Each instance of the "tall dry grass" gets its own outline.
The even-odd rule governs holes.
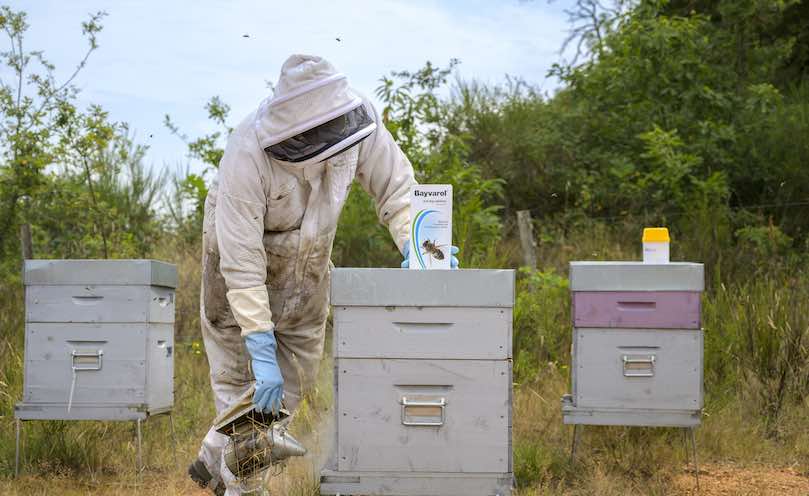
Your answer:
[[[585,427],[578,461],[570,461],[571,428],[561,424],[560,396],[568,391],[570,330],[566,266],[571,259],[630,259],[639,257],[639,249],[614,229],[576,230],[540,242],[541,271],[519,273],[515,324],[514,467],[519,495],[569,494],[578,495],[674,494],[683,491],[675,482],[687,467],[686,445],[680,430],[609,427]],[[146,471],[136,473],[133,424],[107,422],[32,422],[25,425],[24,477],[13,480],[13,406],[22,394],[23,304],[19,283],[3,284],[0,312],[0,494],[200,494],[184,473],[214,415],[208,380],[208,368],[198,328],[199,246],[169,243],[159,249],[153,256],[177,263],[180,273],[177,304],[175,391],[176,465],[168,422],[158,417],[145,422]],[[798,268],[789,271],[774,269],[760,277],[737,281],[716,281],[704,295],[704,317],[706,332],[706,409],[697,437],[702,462],[790,466],[809,476],[809,379],[807,370],[809,339],[809,276]],[[325,358],[318,387],[297,414],[292,430],[311,450],[309,457],[293,461],[270,485],[276,494],[317,495],[317,471],[328,449],[332,369],[329,357]],[[516,254],[513,240],[501,243],[492,253],[487,266],[511,265]]]

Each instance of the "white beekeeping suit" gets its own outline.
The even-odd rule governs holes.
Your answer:
[[[243,120],[229,137],[216,180],[206,198],[203,233],[203,270],[201,298],[202,333],[211,371],[211,382],[218,412],[228,407],[249,388],[253,380],[243,336],[273,329],[277,343],[277,361],[283,376],[284,404],[294,410],[305,390],[316,377],[323,350],[324,328],[329,306],[328,298],[330,255],[340,213],[354,179],[375,199],[379,221],[387,227],[401,252],[409,236],[409,189],[415,183],[412,166],[389,134],[373,106],[349,87],[347,79],[320,57],[294,55],[285,62],[274,94]],[[227,438],[211,429],[205,436],[196,465],[203,464],[215,493],[240,494],[220,456]],[[322,146],[302,147],[301,143],[322,139]],[[341,128],[346,134],[334,140]],[[278,160],[276,156],[289,156],[289,160]]]

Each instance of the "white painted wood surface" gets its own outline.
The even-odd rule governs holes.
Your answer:
[[[342,472],[324,471],[321,476],[320,489],[322,495],[339,495],[343,496],[356,495],[417,496],[509,496],[514,477],[511,473],[503,474],[488,474],[409,473],[397,472]]]
[[[31,322],[96,322],[100,323],[121,322],[150,322],[173,323],[175,315],[175,292],[173,288],[159,286],[131,285],[34,285],[26,288],[26,321]]]
[[[570,263],[570,290],[575,291],[704,291],[704,265],[699,263],[679,262],[673,262],[666,264],[645,264],[641,262],[626,262],[608,261],[604,262],[576,261]]]
[[[576,408],[599,408],[657,410],[699,410],[702,406],[703,332],[699,330],[576,328],[574,332],[573,369],[573,396]],[[641,360],[654,358],[653,373],[651,377],[626,377],[624,356]]]
[[[484,269],[424,270],[342,268],[337,268],[331,272],[331,304],[337,306],[396,306],[427,307],[431,306],[448,307],[500,307],[511,308],[514,304],[515,271],[506,269],[498,270]]]
[[[506,361],[366,359],[339,359],[336,370],[339,399],[336,412],[338,432],[338,467],[340,471],[446,472],[451,473],[510,472],[510,405],[511,363]],[[433,427],[402,425],[402,399],[437,403],[444,399],[446,406],[444,425]],[[426,420],[433,421],[435,412],[428,412]]]
[[[67,410],[74,374],[72,368],[73,352],[94,354],[101,353],[100,359],[86,358],[83,365],[92,366],[97,360],[100,364],[100,370],[82,370],[75,373],[72,407],[92,405],[125,406],[139,405],[145,410],[161,410],[173,406],[173,324],[119,323],[114,324],[76,323],[27,323],[26,329],[25,364],[23,404],[61,404],[63,409]]]
[[[650,427],[692,427],[699,426],[701,422],[701,410],[650,410],[628,409],[604,409],[580,408],[563,405],[562,413],[563,417],[563,423],[569,425],[633,426]]]
[[[38,285],[71,285],[94,284],[123,285],[150,285],[176,288],[178,281],[176,266],[162,261],[142,259],[35,259],[24,261],[24,282],[25,286]]]
[[[401,307],[338,307],[333,308],[335,336],[335,357],[371,358],[455,359],[500,360],[511,358],[511,341],[512,310],[508,308],[491,309],[487,308]]]
[[[513,480],[511,432],[512,379],[511,375],[512,309],[514,302],[514,270],[405,271],[394,269],[336,269],[332,275],[332,300],[334,320],[335,380],[335,447],[322,472],[321,494],[400,496],[509,496]]]

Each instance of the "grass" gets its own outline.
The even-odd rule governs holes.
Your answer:
[[[577,461],[569,458],[572,427],[562,425],[559,397],[568,391],[569,310],[565,268],[568,260],[585,258],[628,259],[638,255],[606,231],[567,234],[563,240],[540,243],[543,271],[520,274],[515,326],[514,463],[518,496],[554,494],[578,495],[689,494],[692,482],[682,431],[675,429],[648,429],[621,427],[585,427]],[[22,394],[23,303],[19,284],[4,282],[0,318],[0,494],[21,495],[48,494],[74,495],[95,494],[203,494],[185,477],[185,467],[193,458],[214,414],[209,388],[207,362],[199,339],[197,299],[199,280],[197,247],[168,246],[154,256],[175,261],[180,269],[175,372],[175,423],[178,442],[175,464],[168,421],[157,416],[145,423],[146,470],[138,475],[135,469],[134,426],[130,423],[96,422],[32,422],[25,425],[24,476],[13,480],[13,406]],[[760,467],[793,471],[797,479],[809,481],[809,277],[799,270],[772,270],[762,276],[732,283],[720,279],[707,291],[703,302],[706,333],[706,405],[703,423],[697,433],[700,461],[705,467]],[[310,448],[311,456],[294,461],[270,483],[274,494],[317,495],[317,471],[328,447],[332,371],[328,356],[322,367],[318,388],[298,412],[292,430]],[[514,249],[504,242],[502,253],[514,255]]]

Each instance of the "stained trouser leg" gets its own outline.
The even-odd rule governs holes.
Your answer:
[[[318,322],[313,325],[304,325],[289,329],[280,328],[275,331],[278,344],[278,360],[284,380],[284,405],[291,411],[295,410],[304,394],[314,386],[322,359],[325,333],[325,322]]]
[[[224,450],[228,442],[228,437],[217,432],[211,427],[204,438],[198,455],[213,476],[210,487],[214,487],[219,480],[227,487],[226,496],[233,496],[241,494],[238,483],[233,475],[224,463]],[[231,384],[212,384],[213,389],[216,400],[218,413],[229,407],[250,388],[251,382],[241,386],[235,386]]]

